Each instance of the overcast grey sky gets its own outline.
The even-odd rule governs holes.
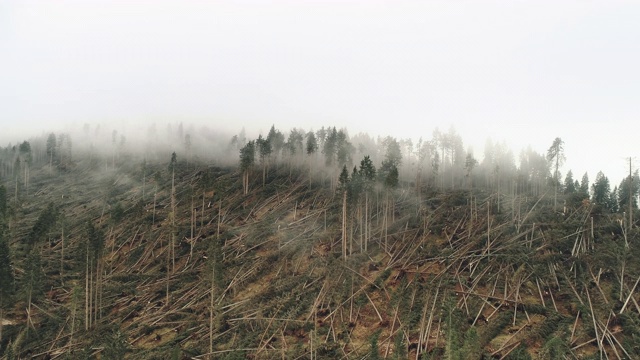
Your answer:
[[[579,178],[587,169],[592,182],[600,169],[617,185],[626,170],[624,157],[638,156],[640,127],[640,2],[634,1],[299,1],[68,1],[1,0],[0,4],[0,122],[5,140],[29,127],[35,131],[61,122],[137,122],[157,119],[206,122],[211,126],[237,131],[244,126],[249,133],[266,132],[272,124],[283,131],[293,127],[316,130],[324,125],[346,126],[352,135],[358,132],[428,139],[436,126],[445,131],[453,124],[467,145],[473,145],[477,157],[481,157],[486,137],[507,141],[516,154],[529,144],[543,153],[559,135],[565,142],[567,161],[562,174],[571,168]]]

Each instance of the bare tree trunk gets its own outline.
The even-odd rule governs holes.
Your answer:
[[[89,282],[89,247],[87,242],[86,255],[86,265],[85,272],[86,270],[85,279],[85,330],[88,330],[90,322],[89,321],[89,313],[90,309],[89,304],[90,297]]]
[[[367,192],[365,195],[365,223],[364,228],[365,232],[364,247],[365,254],[368,250],[369,234],[370,231],[369,226],[369,214],[368,216],[369,206],[368,202],[369,198],[369,194]]]
[[[190,244],[190,254],[189,259],[191,259],[193,255],[194,241],[194,232],[196,217],[196,210],[193,205],[194,201],[193,199],[193,195],[192,194],[191,211],[191,223]]]
[[[177,215],[176,213],[175,202],[175,169],[172,172],[172,185],[171,196],[172,218],[172,232],[170,248],[169,248],[171,255],[172,272],[175,271],[175,255],[174,251],[175,245],[175,219]]]
[[[156,203],[157,192],[157,188],[156,186],[154,193],[154,201],[153,205],[152,220],[152,226],[155,225],[155,221]]]
[[[60,271],[60,275],[61,283],[64,284],[63,278],[64,260],[64,226],[62,226],[61,239],[61,256]]]
[[[343,204],[342,208],[343,212],[342,221],[342,252],[344,260],[346,261],[347,257],[347,228],[346,224],[347,218],[347,193],[345,190],[343,193]]]
[[[210,308],[209,331],[209,353],[208,358],[213,360],[213,344],[214,322],[214,307],[215,285],[215,263],[212,267],[211,287],[210,292]]]
[[[262,187],[264,187],[266,183],[266,164],[267,163],[263,164],[262,181]]]
[[[143,174],[142,189],[142,199],[144,202],[145,197],[145,193],[146,177],[146,170],[143,170]]]
[[[390,204],[390,201],[388,191],[387,191],[386,195],[385,204],[383,212],[383,221],[384,241],[384,245],[385,251],[388,251],[388,226],[389,228],[388,220]]]
[[[28,292],[28,297],[27,316],[27,327],[28,327],[32,324],[31,315],[32,294],[32,289],[30,288]]]
[[[217,232],[216,232],[218,239],[220,235],[220,233],[221,218],[222,206],[222,199],[220,199],[219,202],[218,216],[217,227]]]

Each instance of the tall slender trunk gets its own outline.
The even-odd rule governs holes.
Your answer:
[[[63,272],[64,268],[64,226],[63,226],[61,231],[61,256],[60,271],[60,275],[61,283],[64,284]]]
[[[215,263],[212,267],[211,285],[210,294],[210,308],[209,331],[209,352],[208,359],[213,359],[213,344],[214,322],[214,307],[215,285]]]
[[[30,287],[28,293],[28,297],[27,316],[27,327],[31,326],[32,322],[31,317],[31,313],[32,295],[32,288],[30,288],[34,285],[30,285]]]
[[[266,183],[266,163],[263,164],[262,181],[262,186],[264,187]]]
[[[143,174],[142,189],[142,199],[144,202],[145,197],[145,193],[146,177],[146,170],[143,170]]]
[[[385,197],[383,213],[383,229],[382,229],[384,236],[384,250],[388,252],[388,237],[387,239],[388,231],[388,223],[387,225],[388,219],[388,212],[389,204],[388,193],[385,193]]]
[[[152,226],[155,225],[155,220],[156,204],[157,192],[157,188],[156,186],[154,193],[153,211],[152,214]]]
[[[219,200],[218,218],[217,225],[217,229],[216,233],[218,238],[219,238],[220,234],[221,218],[222,206],[222,199]]]
[[[170,248],[171,258],[172,272],[175,271],[175,230],[176,232],[175,223],[175,219],[177,215],[176,213],[175,194],[175,169],[172,172],[172,185],[171,196],[172,218],[172,232]]]
[[[365,254],[368,250],[369,234],[370,231],[369,226],[369,217],[368,213],[369,209],[369,203],[368,205],[369,196],[368,191],[365,195],[365,224],[364,226],[365,230],[364,248]]]
[[[89,328],[90,323],[89,316],[90,309],[89,304],[90,299],[89,280],[89,248],[88,243],[87,241],[86,256],[85,281],[85,330],[88,330]]]
[[[346,261],[347,257],[347,229],[346,225],[347,217],[347,192],[343,190],[343,204],[342,208],[343,212],[342,219],[342,251],[344,260]]]
[[[559,154],[556,155],[556,160],[554,177],[555,181],[554,182],[554,211],[558,210],[557,209],[557,196],[558,182],[558,178],[559,158]]]
[[[93,322],[94,317],[95,307],[94,296],[95,290],[96,292],[94,281],[94,273],[93,262],[91,262],[89,277],[89,322],[90,326],[94,326],[94,320]]]

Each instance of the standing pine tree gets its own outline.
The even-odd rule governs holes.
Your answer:
[[[47,139],[46,148],[46,152],[49,159],[49,167],[50,173],[52,170],[52,166],[54,159],[56,155],[56,138],[55,134],[51,133],[48,137]]]
[[[564,183],[564,194],[572,194],[576,192],[577,190],[575,186],[575,183],[573,179],[573,175],[571,170],[569,170],[566,175]]]
[[[395,165],[391,165],[386,176],[384,180],[385,196],[386,197],[385,204],[385,210],[383,218],[383,222],[384,240],[385,250],[388,251],[388,236],[389,218],[389,214],[391,214],[391,222],[395,221],[395,203],[393,194],[399,183],[399,176],[398,169]]]
[[[270,141],[264,138],[260,135],[256,141],[256,145],[257,145],[260,158],[260,162],[262,166],[262,186],[264,187],[266,183],[266,178],[268,169],[269,161],[272,151],[272,147]]]
[[[368,155],[363,158],[360,164],[359,172],[362,183],[362,190],[364,193],[365,198],[364,211],[364,251],[368,252],[368,243],[371,235],[370,222],[370,214],[369,216],[370,206],[369,201],[375,187],[376,169]]]
[[[585,172],[581,180],[579,188],[580,195],[588,199],[589,197],[589,179],[588,174],[589,173]]]
[[[637,200],[640,189],[640,181],[637,180],[640,175],[637,170],[631,177],[631,175],[622,180],[618,188],[617,198],[620,211],[629,211],[630,208],[632,212],[633,211],[638,208],[638,204]]]
[[[249,186],[249,174],[255,162],[255,141],[249,141],[245,146],[240,149],[240,167],[242,174],[242,179],[244,194],[248,194]]]
[[[349,184],[349,176],[348,171],[346,165],[345,165],[342,170],[339,177],[338,184],[338,193],[342,195],[342,225],[341,229],[342,239],[342,254],[345,262],[347,258],[347,199]]]
[[[554,163],[555,170],[553,175],[554,185],[554,209],[556,209],[557,203],[557,194],[559,182],[558,183],[559,173],[559,166],[563,163],[565,159],[564,154],[564,143],[561,138],[557,137],[553,142],[551,146],[547,151],[547,160]]]
[[[315,164],[315,154],[318,148],[318,143],[315,135],[313,131],[309,131],[306,135],[306,152],[309,158],[309,185],[311,185],[312,175],[313,168]]]
[[[611,190],[609,180],[603,173],[601,170],[597,175],[594,183],[592,186],[592,202],[603,207],[610,211],[611,209]]]

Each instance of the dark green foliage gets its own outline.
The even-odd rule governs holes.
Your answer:
[[[572,194],[576,192],[577,191],[573,177],[573,175],[571,170],[569,170],[566,175],[564,183],[564,194]]]
[[[480,343],[481,347],[484,347],[502,331],[509,324],[512,319],[512,312],[501,312],[496,319],[491,321],[483,330],[480,335]]]
[[[344,165],[338,179],[338,188],[337,188],[339,192],[347,191],[349,182],[349,174],[346,165]]]
[[[252,167],[255,161],[255,141],[249,141],[245,146],[240,149],[240,167],[242,171],[246,171]]]
[[[13,271],[11,265],[11,256],[8,242],[5,236],[5,229],[2,223],[0,221],[0,308],[8,307],[11,303],[10,301],[14,288],[14,280]]]
[[[24,266],[24,275],[21,282],[21,288],[28,301],[34,301],[38,299],[43,295],[45,276],[42,266],[40,253],[38,249],[34,247],[27,256]]]
[[[480,340],[477,331],[475,327],[470,327],[467,331],[465,335],[463,346],[460,352],[461,358],[467,360],[479,360],[482,356],[482,348],[480,344]]]
[[[384,184],[385,188],[389,189],[393,189],[397,188],[399,181],[399,175],[398,170],[396,166],[391,166],[389,169],[387,174],[384,180]]]
[[[289,136],[285,145],[288,150],[290,155],[294,155],[303,153],[303,147],[304,133],[299,130],[294,128],[290,132]]]
[[[402,331],[398,331],[395,337],[394,342],[394,349],[393,358],[398,360],[402,360],[407,358],[407,353],[404,335]]]
[[[180,360],[181,358],[181,353],[182,353],[181,349],[179,345],[175,345],[171,352],[171,360]]]
[[[129,344],[126,335],[116,328],[109,332],[104,341],[104,346],[103,350],[101,354],[101,358],[107,360],[115,360],[124,359],[126,354],[129,350]]]
[[[306,153],[309,155],[313,154],[317,151],[318,147],[318,145],[316,137],[314,133],[310,131],[310,132],[307,133],[306,138]]]
[[[563,318],[561,314],[555,313],[545,319],[533,333],[532,337],[539,339],[543,341],[547,341],[552,338],[558,329],[563,323]]]
[[[0,184],[0,221],[2,221],[7,215],[7,192],[5,186],[2,184]]]
[[[19,147],[19,151],[22,156],[25,156],[26,162],[29,163],[31,159],[31,146],[29,142],[27,141],[23,141],[23,143],[21,143]]]
[[[630,197],[632,202],[631,205],[634,210],[638,208],[637,200],[640,189],[640,176],[637,170],[633,176],[629,176],[622,180],[618,188],[617,198],[618,202],[618,207],[619,211],[629,212],[629,203]]]
[[[634,312],[627,311],[622,314],[618,315],[620,323],[624,330],[627,334],[624,339],[623,343],[624,347],[630,354],[634,355],[638,358],[640,358],[640,315]]]
[[[532,358],[530,354],[528,352],[526,347],[522,344],[520,344],[517,348],[510,353],[505,359],[508,360],[531,360]]]
[[[443,309],[443,324],[445,335],[445,358],[449,360],[462,360],[462,345],[464,328],[463,327],[463,313],[455,305],[454,299],[452,298],[447,300]]]
[[[555,360],[561,360],[565,359],[567,354],[570,352],[570,348],[564,337],[554,336],[549,339],[544,345],[539,355],[540,356],[546,359]]]
[[[111,212],[111,220],[115,223],[119,223],[123,219],[125,215],[125,211],[121,204],[122,203],[117,203],[114,207]]]
[[[587,173],[585,171],[585,173],[582,178],[580,184],[580,188],[579,186],[578,192],[582,195],[588,198],[589,196],[589,178]]]
[[[177,156],[175,152],[174,151],[171,155],[171,158],[168,166],[168,170],[170,173],[174,171],[177,164]]]
[[[44,239],[51,229],[56,222],[58,216],[58,212],[53,203],[49,203],[46,209],[42,211],[32,228],[27,237],[25,242],[30,246],[32,246],[44,240]]]
[[[86,227],[86,238],[89,254],[89,260],[95,264],[95,262],[101,255],[104,245],[104,234],[101,229],[96,228],[92,221],[88,221]]]
[[[592,187],[592,201],[596,204],[602,207],[607,210],[611,210],[612,206],[611,190],[609,180],[601,171],[597,175],[596,179]]]
[[[378,342],[381,331],[379,330],[375,332],[374,332],[372,336],[370,338],[370,346],[369,355],[368,359],[373,360],[381,360],[379,352]]]
[[[5,354],[6,360],[16,360],[16,357],[14,353],[13,346],[8,346],[6,350],[4,356]]]
[[[279,154],[282,149],[284,145],[284,140],[285,136],[279,130],[275,129],[275,128],[274,124],[270,129],[266,139],[272,149],[272,150],[276,155]]]
[[[364,182],[365,190],[369,191],[372,187],[376,176],[376,169],[371,160],[367,154],[360,163],[359,173]]]
[[[258,150],[260,157],[260,161],[263,162],[270,156],[272,152],[272,148],[270,142],[266,139],[265,139],[260,135],[256,141],[255,143],[258,149]]]

